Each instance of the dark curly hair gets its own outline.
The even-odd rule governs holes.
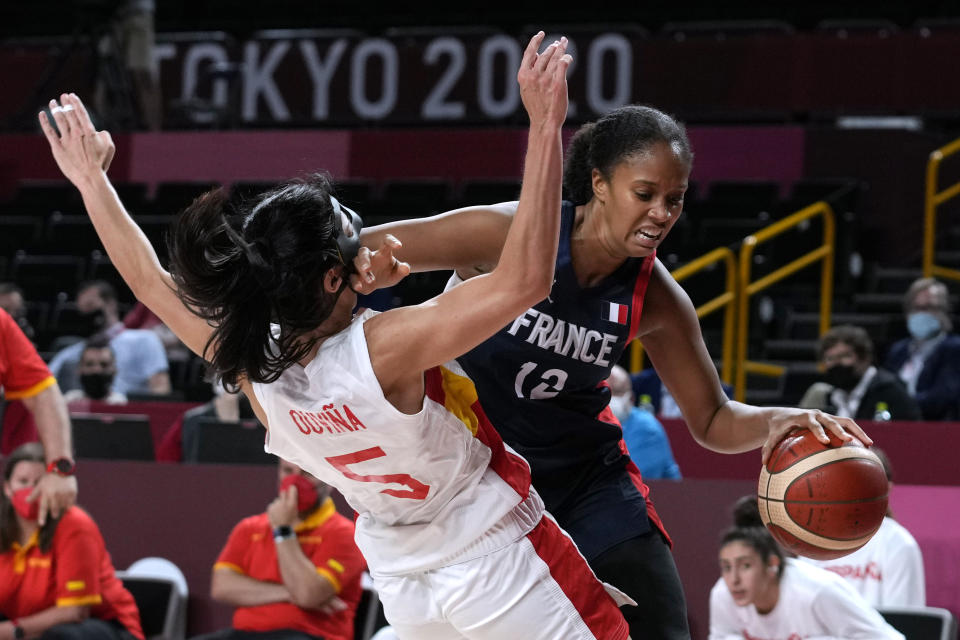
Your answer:
[[[593,197],[592,170],[597,169],[605,179],[609,179],[615,167],[626,158],[643,153],[658,143],[665,142],[674,148],[683,162],[692,166],[693,154],[684,126],[667,114],[649,106],[629,105],[614,110],[595,121],[582,126],[571,139],[566,156],[563,177],[564,197],[577,205],[585,204]]]
[[[261,383],[274,382],[286,368],[303,358],[320,338],[302,339],[329,317],[339,294],[326,291],[323,286],[324,274],[341,263],[335,239],[343,231],[330,200],[331,182],[327,174],[315,174],[303,179],[288,182],[245,202],[232,203],[222,188],[201,195],[178,218],[167,235],[171,272],[180,300],[215,329],[203,353],[227,389],[236,389],[242,377]]]

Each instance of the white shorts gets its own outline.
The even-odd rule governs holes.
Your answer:
[[[545,516],[529,534],[504,548],[476,559],[430,571],[398,576],[375,576],[374,580],[386,616],[400,640],[597,640],[626,640],[629,629],[616,603],[593,573],[570,538],[549,516]]]

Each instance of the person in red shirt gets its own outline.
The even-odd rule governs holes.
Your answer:
[[[33,422],[26,420],[22,410],[18,408],[17,419],[8,422],[5,415],[2,442],[4,455],[19,445],[32,440],[38,435],[47,455],[47,471],[38,482],[30,501],[39,500],[39,524],[44,525],[48,515],[55,518],[76,502],[77,489],[72,454],[71,433],[67,407],[56,381],[32,344],[14,320],[7,312],[0,309],[0,384],[6,401],[19,400],[32,416]],[[26,425],[25,429],[13,430],[14,425]]]
[[[281,459],[278,468],[279,496],[271,502],[265,513],[246,518],[234,528],[213,569],[211,595],[216,601],[236,607],[231,628],[201,637],[207,640],[303,640],[321,638],[328,640],[352,640],[354,636],[354,618],[361,594],[361,576],[366,564],[354,541],[354,523],[338,513],[330,496],[330,488],[292,463]]]
[[[16,449],[8,459],[4,471],[3,496],[0,503],[0,611],[8,619],[0,624],[0,640],[15,640],[42,637],[47,640],[144,640],[138,609],[133,598],[116,576],[99,529],[90,516],[77,506],[68,507],[59,518],[51,518],[42,526],[37,522],[39,503],[26,500],[45,473],[46,468],[43,448],[39,443],[28,443]]]

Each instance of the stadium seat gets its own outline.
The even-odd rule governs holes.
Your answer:
[[[187,605],[189,592],[186,580],[181,570],[172,562],[164,558],[148,557],[137,560],[126,571],[117,571],[117,576],[134,598],[137,604],[144,634],[147,640],[183,640],[186,636]]]
[[[148,415],[132,414],[116,414],[72,413],[70,417],[72,425],[74,447],[77,459],[101,459],[153,461],[155,459],[150,421]]]
[[[937,607],[882,607],[877,610],[890,625],[905,635],[908,640],[957,640],[957,620],[949,610]]]

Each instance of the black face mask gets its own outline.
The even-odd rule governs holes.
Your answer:
[[[825,370],[824,376],[825,381],[829,384],[839,389],[850,392],[859,382],[861,378],[852,365],[835,365]]]
[[[93,311],[78,314],[76,330],[77,335],[84,337],[90,337],[106,329],[106,316],[103,309],[98,309]]]
[[[84,373],[79,376],[81,386],[86,396],[95,400],[104,400],[110,393],[114,373],[107,373],[99,372],[97,373]]]

